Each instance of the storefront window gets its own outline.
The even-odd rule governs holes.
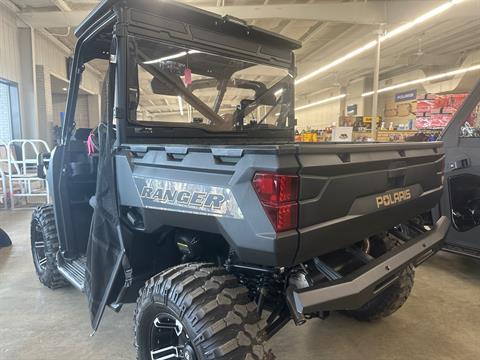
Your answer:
[[[21,136],[20,113],[18,97],[18,86],[14,83],[6,81],[0,80],[0,141],[6,143],[15,138],[20,138]]]

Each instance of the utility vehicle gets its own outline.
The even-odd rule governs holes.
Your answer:
[[[46,167],[53,204],[40,207],[34,212],[31,227],[33,259],[41,283],[54,289],[71,283],[87,294],[93,329],[97,329],[106,305],[118,312],[125,303],[135,302],[135,343],[138,359],[265,359],[273,356],[263,343],[292,319],[298,326],[313,318],[326,318],[330,311],[340,311],[362,320],[374,320],[391,314],[405,302],[413,285],[415,267],[438,250],[450,224],[444,216],[435,223],[420,218],[438,203],[443,189],[444,154],[441,143],[367,144],[294,144],[294,82],[296,71],[293,50],[300,48],[300,43],[246,24],[237,18],[223,17],[170,1],[103,1],[76,30],[77,39],[61,143],[50,155],[41,155],[39,173]],[[93,60],[106,69],[104,117],[95,130],[75,128],[76,101],[84,65]]]
[[[462,106],[440,136],[445,145],[446,162],[445,171],[445,189],[439,206],[434,212],[434,216],[445,216],[451,219],[452,227],[445,240],[443,250],[454,253],[480,259],[480,122],[480,81],[479,80]]]

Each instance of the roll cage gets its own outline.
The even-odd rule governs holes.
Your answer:
[[[92,59],[109,59],[110,80],[106,88],[110,102],[103,99],[110,109],[103,114],[103,122],[112,121],[116,124],[116,145],[168,143],[230,143],[267,143],[293,141],[295,120],[294,109],[294,91],[293,82],[296,72],[293,50],[300,48],[300,43],[255,27],[246,25],[243,21],[227,16],[223,17],[172,1],[123,0],[103,0],[74,32],[78,38],[72,66],[65,121],[62,136],[62,143],[67,144],[75,128],[74,115],[78,90],[84,65]],[[137,36],[172,45],[260,65],[268,65],[288,70],[288,76],[275,84],[269,89],[262,89],[260,85],[251,83],[256,95],[254,101],[239,108],[239,117],[249,113],[282,88],[282,101],[288,102],[288,108],[282,116],[285,127],[276,129],[265,127],[240,127],[234,132],[212,132],[200,127],[188,127],[170,123],[160,126],[130,121],[134,116],[131,105],[138,101],[138,77],[131,65],[131,39]],[[204,115],[213,122],[218,118],[218,102],[224,96],[224,87],[232,78],[218,78],[217,88],[219,92],[213,110],[196,97],[191,89],[179,88],[186,101],[195,106]],[[179,79],[153,68],[155,75],[175,86]]]

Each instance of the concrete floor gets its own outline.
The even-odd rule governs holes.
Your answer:
[[[291,324],[282,330],[270,343],[279,360],[296,359],[356,360],[361,359],[411,359],[480,359],[480,262],[444,253],[440,253],[417,270],[416,285],[410,299],[402,309],[388,319],[372,324],[360,323],[335,313],[326,322],[316,319],[299,328]],[[108,359],[133,359],[132,336],[132,305],[126,306],[119,315],[107,310],[100,328],[95,337],[89,337],[90,331],[86,299],[72,287],[53,291],[41,286],[36,277],[30,255],[29,234],[30,211],[0,212],[0,226],[9,233],[14,244],[11,248],[0,249],[0,360],[65,359],[85,360]]]

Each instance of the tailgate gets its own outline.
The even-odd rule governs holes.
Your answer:
[[[367,237],[379,233],[425,212],[434,207],[442,194],[443,184],[444,155],[441,142],[424,143],[350,144],[298,144],[298,160],[300,164],[299,227],[299,248],[295,262],[305,261],[313,257],[346,247]]]

